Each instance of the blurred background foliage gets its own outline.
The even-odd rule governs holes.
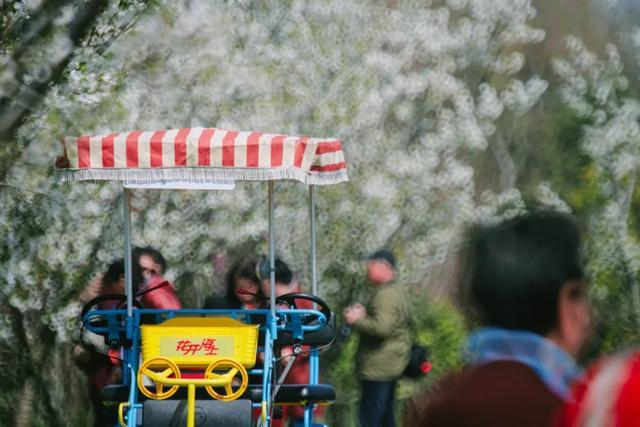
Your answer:
[[[91,425],[85,378],[72,361],[70,351],[78,336],[79,292],[123,252],[120,188],[114,184],[59,184],[52,167],[64,135],[201,126],[337,137],[343,140],[351,182],[318,190],[319,269],[321,293],[338,313],[348,304],[368,299],[363,260],[368,252],[386,245],[398,254],[400,278],[412,292],[418,340],[432,349],[434,373],[422,381],[402,381],[398,394],[398,413],[405,399],[459,365],[468,325],[456,297],[460,251],[464,249],[464,228],[475,221],[491,222],[539,205],[574,213],[585,231],[585,249],[597,326],[582,361],[640,344],[640,249],[640,191],[636,182],[640,146],[638,80],[640,30],[635,27],[640,9],[634,0],[458,0],[258,1],[134,0],[77,2],[60,0],[0,1],[0,385],[0,424],[24,426]],[[132,199],[134,243],[161,248],[185,306],[200,306],[208,293],[221,290],[229,263],[241,256],[267,254],[266,185],[238,183],[234,192],[204,193],[135,191]],[[277,253],[293,266],[303,283],[309,284],[307,189],[288,183],[276,183]],[[353,425],[358,392],[353,363],[358,338],[354,335],[323,354],[323,377],[336,386],[339,400],[326,416],[331,425]]]

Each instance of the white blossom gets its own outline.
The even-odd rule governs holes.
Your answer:
[[[48,93],[43,107],[22,129],[19,137],[32,143],[11,168],[10,182],[44,193],[34,198],[22,191],[3,198],[5,212],[42,212],[30,225],[41,231],[28,233],[19,219],[0,218],[1,235],[13,240],[31,239],[0,268],[1,293],[11,305],[27,311],[42,310],[41,320],[64,341],[72,338],[77,307],[67,301],[51,311],[44,302],[77,292],[116,258],[123,257],[121,188],[116,184],[55,184],[50,174],[61,136],[186,127],[194,125],[341,138],[350,173],[350,183],[318,189],[319,271],[321,282],[331,264],[352,275],[362,272],[361,254],[391,243],[403,254],[403,279],[419,280],[461,244],[463,226],[477,220],[496,221],[526,209],[517,189],[482,197],[476,194],[476,177],[465,153],[477,154],[488,147],[497,122],[505,113],[526,114],[545,91],[548,83],[536,76],[526,76],[522,46],[542,41],[545,32],[530,25],[536,11],[529,0],[448,0],[444,3],[398,2],[392,9],[372,1],[283,2],[272,0],[257,3],[251,12],[240,2],[160,2],[159,9],[142,17],[131,30],[117,37],[103,55],[87,47],[76,50],[64,83]],[[133,191],[133,244],[157,246],[169,261],[168,278],[193,277],[189,283],[202,297],[223,284],[213,283],[213,255],[231,253],[244,242],[255,242],[255,252],[266,253],[267,211],[266,184],[239,183],[233,192]],[[306,189],[291,183],[276,183],[276,240],[278,254],[293,265],[306,285],[309,279],[309,252]],[[116,2],[108,6],[119,22],[136,13],[137,5],[119,12]],[[470,84],[464,72],[472,67],[488,75],[486,81]],[[113,22],[101,22],[96,29],[98,39],[115,30]],[[494,85],[492,77],[511,78],[516,71],[519,77],[506,88]],[[616,167],[623,172],[634,166],[628,157],[617,157]],[[3,67],[0,84],[13,78],[10,67]],[[602,67],[601,74],[616,69],[616,55],[610,53],[610,68]],[[634,135],[634,128],[625,126],[619,141]],[[603,100],[622,82],[613,79]],[[335,283],[322,294],[341,291]],[[599,109],[611,115],[605,104]]]

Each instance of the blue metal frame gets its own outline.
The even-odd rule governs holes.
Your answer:
[[[279,309],[275,312],[269,309],[246,310],[242,309],[215,310],[205,309],[182,309],[178,310],[140,309],[133,310],[132,316],[127,316],[127,310],[119,309],[110,310],[94,310],[87,313],[82,320],[85,328],[93,333],[105,336],[108,341],[121,338],[123,333],[132,346],[123,348],[123,383],[130,386],[127,420],[128,427],[137,427],[138,413],[142,407],[138,400],[138,391],[136,380],[140,357],[140,337],[141,315],[156,315],[157,324],[170,318],[191,316],[208,317],[230,317],[234,319],[244,319],[247,323],[251,323],[251,318],[255,316],[266,318],[265,325],[260,326],[265,333],[264,352],[264,369],[250,369],[251,374],[263,374],[263,396],[261,404],[253,404],[254,407],[261,407],[266,403],[268,416],[266,426],[270,425],[272,386],[275,373],[274,356],[274,348],[279,331],[288,331],[295,341],[302,341],[304,334],[322,329],[328,321],[322,312],[309,309]],[[318,384],[319,368],[318,350],[312,349],[310,353],[310,385]],[[304,426],[309,427],[313,425],[313,404],[305,407]],[[106,326],[94,326],[90,323],[100,319],[106,320]],[[302,320],[311,318],[317,321],[312,324],[304,324]]]

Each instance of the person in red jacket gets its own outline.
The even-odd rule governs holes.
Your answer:
[[[132,253],[132,274],[137,298],[144,308],[151,309],[179,309],[183,307],[175,291],[174,285],[165,279],[163,275],[166,269],[166,261],[159,251],[150,247],[136,247]]]
[[[90,398],[94,412],[94,427],[114,426],[117,422],[117,412],[104,406],[100,394],[102,388],[110,384],[115,384],[120,381],[121,373],[118,350],[109,348],[105,345],[103,337],[84,330],[83,335],[83,341],[75,346],[73,350],[73,356],[80,369],[86,374]],[[111,263],[105,272],[92,281],[82,292],[79,297],[81,303],[87,303],[97,297],[112,295],[124,294],[124,262],[121,258]],[[98,302],[97,308],[103,310],[117,309],[122,300],[116,299]]]
[[[616,355],[597,362],[589,369],[587,375],[572,388],[571,398],[561,411],[556,427],[635,427],[640,426],[640,350],[629,353]]]

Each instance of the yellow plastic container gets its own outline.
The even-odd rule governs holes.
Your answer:
[[[141,350],[143,361],[158,356],[163,356],[173,360],[179,367],[194,368],[205,368],[213,362],[221,358],[234,358],[247,368],[251,368],[255,365],[257,349],[258,330],[259,325],[246,324],[230,318],[216,317],[177,317],[156,325],[141,325]]]

